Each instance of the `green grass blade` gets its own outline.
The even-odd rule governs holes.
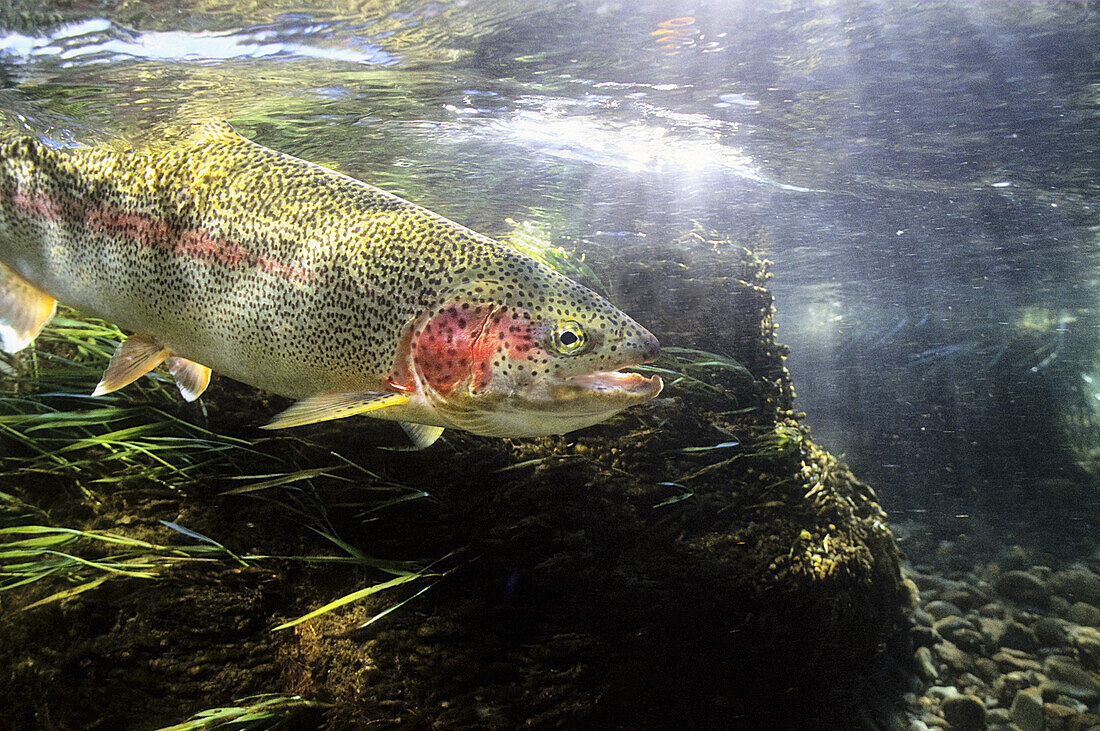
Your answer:
[[[423,578],[441,576],[441,574],[411,574],[397,577],[388,581],[373,585],[346,595],[326,604],[319,608],[297,618],[274,627],[272,631],[277,631],[289,628],[334,610],[345,606],[377,593],[392,588]]]
[[[75,596],[86,591],[96,588],[110,578],[110,576],[101,576],[101,577],[77,586],[56,593],[23,607],[20,611],[28,611],[57,601],[61,601]]]

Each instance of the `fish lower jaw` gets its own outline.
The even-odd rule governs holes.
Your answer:
[[[619,394],[640,400],[646,400],[656,397],[663,388],[663,381],[659,376],[647,377],[638,373],[615,370],[596,372],[572,377],[565,379],[564,384],[579,386],[591,392],[602,394],[614,395]]]
[[[602,422],[622,410],[625,406],[617,405],[601,411],[582,412],[514,409],[487,411],[468,415],[458,424],[459,428],[483,436],[511,438],[525,438],[564,434]]]
[[[609,371],[585,374],[568,378],[542,381],[538,386],[528,389],[511,389],[506,392],[467,394],[460,398],[439,398],[432,400],[436,413],[446,424],[478,435],[513,438],[563,434],[602,422],[626,408],[646,402],[660,393],[663,383],[659,377],[649,378],[637,373]]]

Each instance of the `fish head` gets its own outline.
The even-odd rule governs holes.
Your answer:
[[[531,260],[524,259],[512,277],[494,272],[462,282],[441,296],[414,324],[408,337],[407,362],[414,387],[445,424],[486,436],[525,437],[564,433],[603,421],[623,409],[653,399],[663,388],[662,379],[619,370],[652,361],[658,357],[661,347],[654,336],[618,308],[589,289]]]

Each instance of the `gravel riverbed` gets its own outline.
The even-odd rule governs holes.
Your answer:
[[[901,726],[909,731],[933,729],[992,729],[1028,731],[1100,731],[1100,548],[1086,560],[1054,568],[1035,561],[1037,557],[1017,545],[1001,550],[995,560],[977,561],[970,570],[943,570],[937,565],[914,562],[906,567],[906,574],[920,598],[912,615],[914,648],[909,692],[905,696],[905,720]]]

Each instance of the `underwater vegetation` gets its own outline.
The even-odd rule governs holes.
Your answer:
[[[40,582],[61,588],[21,608],[24,612],[92,589],[113,578],[157,579],[182,563],[201,564],[221,561],[245,567],[274,559],[368,567],[393,576],[309,613],[310,618],[372,593],[413,581],[438,576],[410,562],[374,560],[338,538],[326,514],[333,507],[374,512],[398,503],[427,497],[425,492],[389,482],[339,453],[294,436],[243,438],[216,432],[185,418],[170,377],[160,374],[142,380],[128,396],[83,397],[89,379],[123,336],[116,328],[94,319],[79,320],[65,314],[42,335],[42,348],[23,356],[9,356],[0,403],[0,430],[7,446],[0,459],[5,468],[0,479],[4,549],[0,557],[0,593]],[[101,508],[104,491],[150,490],[182,491],[210,481],[217,484],[219,493],[265,499],[282,489],[283,507],[338,550],[332,555],[292,556],[237,555],[217,541],[174,522],[159,519],[158,542],[101,531],[37,524],[32,521],[50,518],[49,511],[27,501],[31,498],[76,499],[93,511]],[[316,499],[315,482],[322,480],[352,485],[361,502],[327,504]],[[191,413],[205,421],[205,403]],[[306,617],[283,623],[289,628]]]

